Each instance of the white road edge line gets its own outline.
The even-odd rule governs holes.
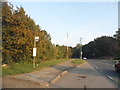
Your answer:
[[[95,65],[91,65],[96,69],[98,69]]]
[[[113,80],[113,78],[109,76],[107,76],[108,78]]]
[[[95,66],[94,64],[93,66]]]
[[[95,66],[96,70],[97,69],[99,68]]]

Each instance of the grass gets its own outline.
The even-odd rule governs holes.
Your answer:
[[[18,74],[31,72],[39,70],[43,68],[52,66],[57,64],[63,62],[67,61],[67,59],[63,59],[59,60],[55,60],[45,61],[37,64],[39,65],[35,67],[37,68],[33,68],[32,65],[34,64],[30,63],[25,62],[27,63],[15,63],[10,66],[9,65],[6,69],[5,67],[3,68],[2,69],[2,77],[8,75],[13,75]]]
[[[70,61],[74,64],[81,64],[85,62],[85,60],[78,59],[74,59],[76,60]]]
[[[116,62],[119,61],[120,61],[120,60],[111,60]]]

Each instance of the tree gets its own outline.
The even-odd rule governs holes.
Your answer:
[[[117,32],[116,30],[116,34],[114,36],[117,41],[117,48],[118,46],[117,51],[117,59],[120,59],[120,27]]]
[[[36,45],[37,49],[37,62],[46,61],[44,60],[49,60],[57,58],[67,58],[67,54],[71,57],[71,50],[70,46],[68,49],[68,53],[67,50],[66,52],[67,48],[66,46],[56,46],[51,43],[51,38],[50,34],[47,33],[46,30],[41,30],[40,26],[35,24],[34,20],[28,16],[29,15],[25,13],[27,12],[21,7],[17,7],[17,10],[13,9],[13,5],[6,2],[3,6],[2,9],[2,24],[3,33],[2,31],[3,49],[3,62],[6,63],[22,62],[32,62],[33,58],[32,53],[33,53],[32,49],[33,51],[35,36],[39,36],[40,38]]]
[[[32,60],[32,52],[34,37],[37,33],[37,35],[40,34],[40,29],[38,25],[36,25],[34,21],[29,17],[28,16],[25,11],[22,7],[18,8],[17,6],[17,10],[13,10],[13,6],[10,4],[9,6],[8,3],[5,3],[3,7],[2,8],[2,20],[3,26],[2,24],[3,32],[3,37],[2,35],[3,43],[3,62],[8,63],[13,62],[28,61]]]
[[[92,57],[96,58],[94,57],[99,58],[115,58],[116,57],[117,49],[117,43],[116,39],[112,38],[114,37],[103,36],[98,38],[97,38],[93,41],[92,41],[87,44],[83,46],[83,56],[85,56],[89,58],[94,58]]]
[[[80,48],[81,48],[80,44],[77,44],[76,47],[72,48],[72,58],[79,58],[80,56]]]

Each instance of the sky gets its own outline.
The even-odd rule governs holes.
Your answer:
[[[80,43],[80,38],[84,38],[82,39],[82,43],[83,45],[88,43],[98,37],[105,36],[103,35],[109,36],[113,36],[117,30],[118,26],[118,3],[116,2],[10,2],[15,6],[22,6],[28,15],[43,29],[41,30],[45,30],[49,33],[50,33],[52,40],[51,40],[53,44],[66,45],[74,47],[76,46],[76,44]],[[67,36],[67,32],[68,34],[68,39]]]
[[[118,28],[120,28],[120,0],[118,3]]]

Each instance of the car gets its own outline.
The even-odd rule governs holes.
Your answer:
[[[88,58],[84,57],[83,56],[83,60],[86,60]]]
[[[120,61],[117,61],[115,64],[115,70],[116,72],[120,72]]]

